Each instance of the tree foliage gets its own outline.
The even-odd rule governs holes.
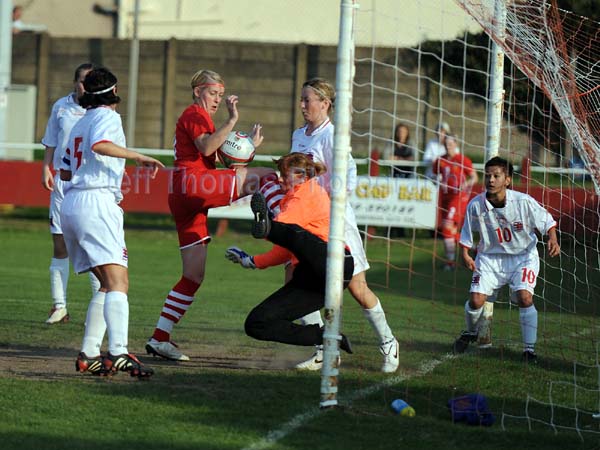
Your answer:
[[[429,76],[436,78],[441,74],[441,82],[456,87],[468,86],[469,91],[487,98],[490,38],[484,32],[476,34],[465,34],[463,40],[443,41],[431,41],[421,45],[424,54],[422,60],[427,69]],[[540,144],[552,149],[559,155],[562,151],[560,145],[563,132],[558,115],[549,99],[527,79],[523,73],[506,57],[504,68],[505,80],[510,80],[510,84],[505,82],[506,98],[511,98],[512,106],[504,108],[505,118],[526,130],[534,143]],[[598,33],[600,16],[600,0],[557,0],[557,6],[568,14],[569,12],[589,18],[585,23],[586,28],[596,28],[585,31]],[[574,42],[573,36],[567,35],[572,30],[565,29],[565,42]],[[465,66],[473,70],[465,71]]]

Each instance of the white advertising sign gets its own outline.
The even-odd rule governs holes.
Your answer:
[[[359,176],[356,190],[351,193],[350,200],[356,215],[357,223],[361,225],[390,226],[427,229],[434,229],[436,224],[437,204],[438,193],[436,185],[429,179],[407,179],[380,177]],[[246,196],[226,207],[214,208],[209,210],[209,217],[214,218],[249,219],[253,218],[250,208],[250,196]]]
[[[350,199],[359,225],[391,226],[426,229],[434,229],[436,225],[437,203],[438,193],[436,184],[432,180],[418,178],[410,179],[379,177],[359,176],[357,187]]]

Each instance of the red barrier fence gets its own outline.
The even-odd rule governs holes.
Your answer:
[[[44,189],[41,183],[42,163],[37,162],[0,161],[0,204],[12,204],[17,206],[40,207],[48,207],[50,192]],[[169,213],[167,198],[169,185],[170,171],[166,170],[159,171],[155,179],[150,179],[148,172],[135,166],[127,166],[122,187],[124,198],[121,204],[122,208],[129,212]]]
[[[568,233],[583,234],[585,230],[596,234],[600,226],[600,198],[593,191],[580,188],[559,188],[538,186],[530,187],[527,192],[548,208],[551,213],[558,221],[560,230]],[[0,161],[0,204],[10,204],[29,207],[47,207],[49,203],[49,193],[41,185],[42,162]],[[128,165],[123,182],[124,201],[120,204],[126,212],[169,213],[167,199],[171,170],[160,170],[155,179],[150,179],[147,171]],[[473,191],[480,192],[481,186]],[[517,186],[518,191],[526,189]]]

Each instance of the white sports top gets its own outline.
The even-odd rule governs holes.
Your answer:
[[[328,118],[326,121],[313,131],[312,135],[308,136],[306,134],[307,125],[293,131],[291,153],[298,152],[308,155],[315,161],[324,164],[328,171],[320,176],[320,183],[330,194],[331,186],[331,179],[333,167],[333,147],[334,127]],[[347,190],[351,191],[355,189],[357,184],[357,174],[356,163],[349,153],[348,158],[347,181]]]
[[[56,170],[60,167],[61,161],[64,156],[67,143],[70,133],[73,127],[84,115],[86,110],[76,103],[72,93],[61,98],[54,103],[50,116],[47,123],[45,134],[41,141],[44,146],[55,148],[53,159],[53,166]]]
[[[61,169],[72,171],[71,185],[68,189],[100,189],[109,191],[113,193],[117,202],[122,199],[121,186],[125,164],[125,159],[97,154],[92,149],[93,145],[102,142],[110,142],[123,147],[127,146],[120,115],[108,107],[96,107],[88,110],[82,119],[72,129],[65,156],[62,161]]]
[[[440,143],[438,139],[432,139],[427,142],[425,150],[423,156],[423,162],[426,162],[430,164],[438,158],[446,154],[446,149],[444,145]]]
[[[477,195],[468,203],[464,224],[461,231],[460,245],[469,248],[473,248],[473,232],[479,232],[480,239],[477,245],[478,254],[502,254],[513,255],[520,254],[535,250],[538,240],[535,232],[536,228],[541,234],[547,234],[550,229],[556,226],[556,222],[544,207],[539,204],[536,200],[527,194],[511,190],[506,190],[506,202],[504,208],[495,208],[486,198],[486,192]]]

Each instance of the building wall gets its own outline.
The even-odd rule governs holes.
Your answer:
[[[108,38],[113,36],[113,19],[109,16],[93,13],[93,4],[98,3],[111,7],[115,5],[113,1],[78,0],[13,0],[14,5],[23,7],[22,21],[26,23],[41,24],[47,26],[47,32],[53,36],[87,37]]]
[[[204,0],[200,3],[196,0],[165,1],[161,0],[141,0],[138,24],[138,33],[141,38],[166,39],[173,37],[180,39],[206,39],[287,43],[304,43],[318,45],[337,45],[339,33],[340,0],[262,0],[258,1],[236,0]],[[413,45],[422,40],[433,39],[451,39],[466,29],[479,30],[478,26],[451,0],[420,0],[416,1],[382,0],[362,0],[357,2],[355,31],[358,45],[376,45],[380,46]],[[129,38],[133,37],[133,13],[135,0],[122,0],[120,6],[119,38]],[[403,16],[411,18],[413,26],[397,34],[398,22],[390,18],[397,15],[400,10]],[[371,13],[376,6],[376,14]]]
[[[141,39],[167,40],[173,37],[178,39],[290,43],[303,43],[315,45],[336,45],[339,34],[340,0],[256,0],[140,0],[140,12],[138,22],[138,34]],[[357,0],[355,34],[357,45],[398,46],[411,46],[423,40],[451,39],[466,30],[478,31],[479,27],[457,6],[454,0]],[[24,6],[23,22],[46,24],[50,35],[59,37],[100,38],[117,37],[125,39],[133,37],[133,13],[135,0],[14,0],[14,4]],[[93,12],[93,4],[98,4],[106,11],[115,10],[115,18]],[[403,26],[400,20],[410,18],[411,27]]]
[[[140,47],[137,115],[135,147],[160,148],[171,148],[176,120],[185,107],[191,103],[190,79],[197,70],[205,68],[217,71],[225,77],[227,93],[234,93],[240,96],[239,108],[241,117],[236,128],[248,132],[254,123],[262,123],[267,139],[263,147],[265,153],[282,152],[289,148],[289,139],[298,119],[297,106],[296,79],[305,78],[305,72],[300,75],[296,73],[297,46],[270,44],[235,43],[212,41],[142,41]],[[122,99],[118,109],[122,116],[124,127],[128,126],[127,109],[129,78],[129,41],[115,39],[52,38],[46,34],[18,34],[13,41],[13,59],[12,84],[35,84],[38,88],[36,131],[35,135],[38,142],[43,136],[48,115],[55,100],[72,90],[73,71],[80,63],[89,61],[106,66],[118,76],[118,92]],[[227,117],[224,105],[215,116],[215,123],[222,123]]]
[[[268,154],[284,153],[289,149],[291,133],[302,121],[298,105],[301,83],[310,77],[319,75],[335,82],[336,48],[331,46],[315,46],[280,44],[214,41],[182,41],[173,39],[167,41],[141,40],[135,146],[143,148],[171,148],[176,120],[185,107],[191,103],[190,78],[197,70],[205,68],[217,71],[225,78],[227,92],[239,95],[240,121],[235,129],[248,132],[254,123],[262,123],[265,139],[259,153]],[[423,150],[426,140],[432,137],[435,126],[440,120],[449,122],[454,132],[466,140],[460,145],[466,153],[482,155],[485,135],[485,105],[480,101],[466,100],[449,86],[438,85],[419,74],[415,55],[406,49],[397,64],[376,70],[372,79],[370,62],[357,63],[353,103],[354,108],[352,145],[355,156],[366,156],[374,147],[382,151],[390,140],[396,123],[401,120],[408,124],[417,147]],[[119,78],[118,91],[123,100],[119,107],[125,127],[128,127],[127,106],[128,99],[129,41],[116,39],[57,38],[46,35],[20,34],[14,38],[12,84],[35,84],[38,90],[36,130],[35,135],[38,143],[43,135],[48,115],[54,101],[72,90],[73,70],[82,62],[91,61],[109,67]],[[502,143],[511,142],[513,151],[526,150],[527,143],[517,134],[509,140],[505,133]],[[393,61],[397,56],[394,49],[378,49],[377,59],[383,61]],[[222,123],[227,117],[224,105],[215,116],[215,123]],[[371,53],[372,49],[358,47],[356,53],[358,59]]]

